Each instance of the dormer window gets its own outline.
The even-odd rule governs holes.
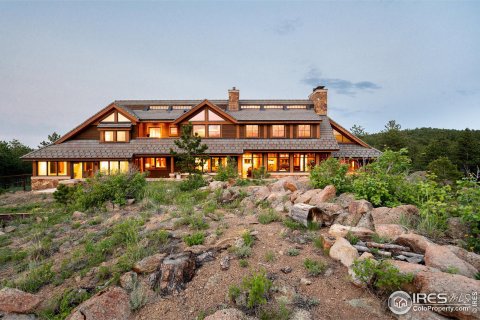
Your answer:
[[[122,114],[120,113],[117,114],[118,120],[117,118],[118,122],[129,122],[131,121]]]
[[[194,122],[202,122],[206,120],[205,115],[206,117],[205,112],[205,110],[200,111],[198,114],[197,114],[191,118],[190,119],[189,121]]]
[[[116,114],[112,113],[111,114],[104,118],[101,122],[115,122],[115,115]]]
[[[107,142],[113,142],[114,140],[114,131],[104,131],[104,141]]]
[[[310,138],[311,136],[311,126],[309,125],[298,125],[298,137],[301,138]]]
[[[117,131],[117,140],[115,141],[120,142],[126,142],[127,140],[127,132],[125,131]]]
[[[210,110],[208,110],[208,120],[211,121],[224,121],[224,119],[215,113]]]
[[[198,135],[200,137],[205,137],[206,134],[205,125],[193,125],[193,133],[194,135]]]
[[[101,135],[102,141],[107,142],[129,142],[129,132],[125,130],[104,130],[106,131],[101,131]]]
[[[272,125],[272,137],[278,138],[282,138],[285,137],[285,126],[283,125]]]

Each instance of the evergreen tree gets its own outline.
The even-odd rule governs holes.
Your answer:
[[[367,135],[368,134],[365,130],[365,128],[359,125],[354,124],[350,129],[351,133],[352,133],[356,136],[360,138],[361,138]]]
[[[197,134],[193,135],[193,127],[191,123],[187,125],[182,126],[182,132],[180,138],[173,141],[179,150],[178,152],[171,149],[170,150],[171,155],[178,158],[178,165],[181,171],[189,174],[190,175],[195,174],[199,174],[201,171],[196,168],[199,166],[203,167],[204,163],[208,158],[205,154],[208,148],[207,144],[202,144],[202,138]]]
[[[48,135],[47,140],[46,142],[45,140],[39,143],[41,144],[37,147],[40,148],[45,147],[52,144],[61,137],[58,133],[54,132],[52,134]]]

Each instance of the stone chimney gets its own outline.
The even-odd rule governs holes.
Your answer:
[[[317,86],[309,96],[309,98],[313,103],[315,112],[320,115],[327,115],[327,92],[328,90],[323,86]]]
[[[239,111],[240,107],[239,102],[239,90],[234,87],[232,89],[228,90],[229,97],[228,104],[228,110],[231,111]]]

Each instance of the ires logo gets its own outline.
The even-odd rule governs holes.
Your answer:
[[[403,291],[397,291],[393,293],[389,297],[388,301],[388,305],[391,311],[397,315],[401,315],[406,313],[411,309],[412,305],[413,305],[412,300],[409,294]]]
[[[448,302],[448,294],[446,293],[417,293],[413,294],[413,303],[416,304],[447,304]]]

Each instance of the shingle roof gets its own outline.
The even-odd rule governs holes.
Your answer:
[[[100,123],[96,126],[99,128],[129,128],[133,125],[130,123]]]
[[[311,109],[294,109],[290,110],[276,109],[268,109],[264,110],[254,109],[245,109],[238,111],[227,111],[228,114],[240,121],[318,121],[322,118]]]
[[[339,144],[339,150],[332,152],[332,156],[338,158],[375,158],[381,156],[382,152],[374,148],[369,148],[354,144]]]
[[[178,118],[180,116],[186,112],[183,110],[173,110],[169,111],[165,110],[151,110],[147,111],[143,110],[132,110],[140,120],[174,120]]]

